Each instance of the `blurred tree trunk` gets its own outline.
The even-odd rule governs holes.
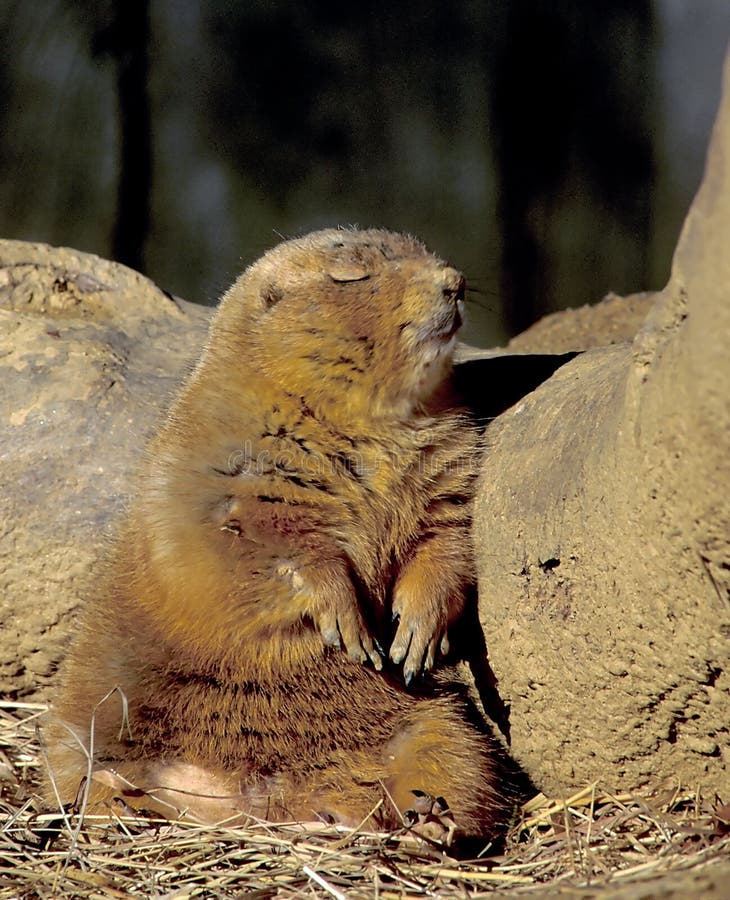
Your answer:
[[[116,62],[119,118],[119,141],[120,147],[116,218],[112,239],[112,254],[115,259],[139,271],[144,271],[144,253],[150,225],[150,202],[152,179],[152,153],[150,105],[148,89],[150,22],[149,0],[115,0],[112,23],[96,35],[96,52],[107,52]]]

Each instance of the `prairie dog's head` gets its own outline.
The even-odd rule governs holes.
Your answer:
[[[247,269],[225,295],[213,330],[225,335],[222,344],[246,356],[250,364],[286,390],[325,411],[330,403],[356,414],[403,417],[428,400],[449,373],[456,333],[462,322],[465,286],[463,275],[427,251],[417,239],[384,231],[325,230],[280,244]]]

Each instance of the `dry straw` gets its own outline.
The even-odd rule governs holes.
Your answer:
[[[0,898],[159,898],[296,897],[349,898],[472,897],[542,893],[548,885],[578,890],[584,886],[616,885],[658,874],[708,866],[730,851],[730,810],[716,799],[665,785],[651,793],[610,795],[594,784],[562,802],[539,795],[524,806],[499,855],[490,855],[488,847],[477,861],[457,861],[434,849],[414,843],[406,833],[386,834],[369,830],[367,820],[354,830],[309,825],[256,823],[246,827],[203,827],[188,823],[141,819],[122,809],[113,812],[113,820],[43,811],[36,791],[43,765],[36,724],[46,709],[40,704],[0,701]]]

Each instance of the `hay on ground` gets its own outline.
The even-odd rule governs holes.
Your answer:
[[[577,888],[621,883],[661,873],[708,866],[730,851],[730,809],[719,800],[676,785],[663,785],[650,792],[611,795],[594,783],[564,801],[538,795],[523,807],[498,855],[486,847],[478,859],[460,862],[431,847],[416,844],[406,832],[382,834],[369,829],[367,820],[356,830],[327,825],[254,823],[245,827],[217,827],[139,818],[120,808],[112,819],[44,811],[36,792],[44,764],[36,727],[46,708],[40,704],[0,701],[0,898],[94,898],[155,897],[174,898],[279,897],[365,898],[472,897],[536,893],[550,885]]]

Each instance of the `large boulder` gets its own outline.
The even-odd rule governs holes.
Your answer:
[[[122,266],[76,251],[13,241],[0,241],[0,422],[2,426],[2,486],[0,490],[0,694],[21,695],[41,692],[62,654],[73,623],[73,611],[93,586],[93,572],[110,526],[129,497],[133,472],[147,437],[181,375],[201,349],[209,310],[167,296],[146,278]]]
[[[686,221],[675,256],[670,284],[655,298],[648,316],[632,343],[591,350],[570,361],[490,426],[475,515],[481,617],[502,709],[500,714],[513,754],[543,790],[560,793],[597,778],[607,785],[634,785],[664,777],[730,794],[730,351],[730,66],[726,67],[724,97],[711,144],[704,181]],[[548,331],[530,349],[563,351],[572,346]]]

